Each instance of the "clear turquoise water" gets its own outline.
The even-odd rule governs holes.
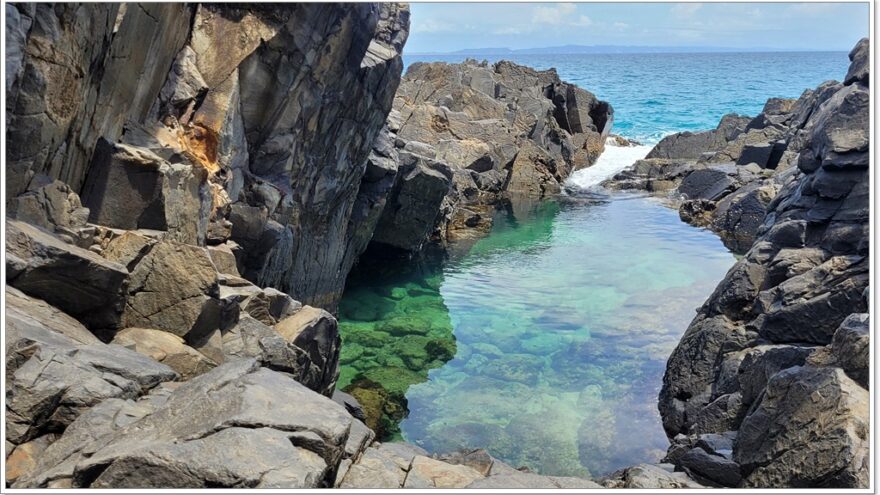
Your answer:
[[[364,262],[352,273],[339,310],[343,343],[340,387],[350,391],[366,406],[372,425],[386,438],[403,438],[436,453],[477,446],[514,465],[524,465],[544,474],[598,476],[630,464],[659,461],[668,445],[655,407],[665,362],[695,312],[735,260],[713,233],[683,224],[675,211],[648,197],[580,191],[556,201],[518,204],[498,214],[491,234],[466,249],[454,249],[449,259],[391,263]],[[610,55],[517,57],[516,61],[542,68],[556,66],[562,78],[582,85],[616,106],[616,132],[651,143],[667,132],[713,127],[724,112],[757,113],[768,96],[797,96],[804,89],[846,72],[846,54],[785,54]],[[648,148],[608,148],[598,164],[573,176],[570,184],[585,188],[647,153]]]

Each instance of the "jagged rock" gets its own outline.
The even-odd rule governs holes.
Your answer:
[[[14,218],[51,231],[58,227],[73,229],[85,227],[89,216],[89,210],[83,207],[79,197],[67,184],[44,175],[38,175],[31,180],[26,192],[11,200],[10,215]]]
[[[710,484],[717,484],[721,486],[732,487],[737,487],[742,479],[740,472],[739,466],[736,462],[718,455],[712,455],[708,453],[701,447],[697,447],[690,450],[681,457],[677,465],[681,467],[693,477],[699,480],[708,480]]]
[[[119,323],[129,273],[124,266],[107,260],[90,251],[67,244],[50,234],[26,223],[7,219],[6,229],[7,283],[27,294],[44,300],[78,319],[93,329],[115,328]]]
[[[301,380],[307,386],[326,396],[331,396],[339,374],[338,363],[341,343],[336,319],[326,311],[308,306],[305,306],[293,315],[282,320],[275,326],[275,330],[288,342],[305,351],[310,363],[309,370]]]
[[[21,477],[32,474],[38,459],[48,447],[58,437],[54,434],[50,433],[19,445],[15,447],[6,458],[5,480],[7,484],[13,484]]]
[[[520,149],[510,167],[506,190],[512,193],[538,197],[547,196],[561,192],[561,187],[553,173],[557,165],[553,158],[546,152],[537,146],[527,141]]]
[[[646,159],[658,158],[667,159],[699,159],[703,153],[719,150],[745,130],[746,126],[749,122],[750,118],[732,114],[728,114],[723,117],[715,130],[696,133],[686,132],[677,133],[664,138],[647,154]]]
[[[128,296],[122,318],[122,326],[160,329],[184,338],[191,345],[200,343],[222,325],[217,272],[205,249],[171,241],[160,241],[151,247],[148,253],[142,257],[132,270],[128,290]]]
[[[844,80],[844,84],[852,84],[856,82],[863,84],[867,86],[869,83],[870,61],[870,44],[868,38],[862,38],[849,53],[849,58],[852,62]]]
[[[727,247],[736,252],[745,252],[754,243],[758,230],[763,222],[767,206],[777,194],[777,187],[773,184],[765,184],[754,182],[742,187],[727,195],[715,204],[711,218],[712,228],[721,236]]]
[[[345,392],[339,390],[335,390],[332,395],[332,400],[344,406],[349,413],[355,418],[364,422],[365,418],[364,410],[357,400],[351,395]]]
[[[148,150],[124,144],[112,144],[102,139],[98,144],[83,190],[83,202],[90,210],[89,220],[93,223],[124,229],[151,229],[169,232],[169,239],[191,244],[204,245],[211,202],[206,182],[207,174],[203,168],[187,163],[170,163]]]
[[[168,366],[179,374],[182,380],[187,380],[204,373],[215,367],[217,364],[193,348],[185,344],[182,338],[171,333],[159,330],[139,328],[127,328],[117,333],[111,343],[126,347],[140,353],[148,356]]]
[[[717,167],[712,167],[695,170],[686,176],[678,187],[677,192],[683,195],[689,199],[703,199],[712,201],[716,201],[725,195],[730,191],[736,188],[736,184],[729,174],[731,171],[729,167]]]
[[[771,379],[759,403],[744,420],[734,447],[734,458],[742,467],[747,486],[811,487],[868,487],[868,439],[869,393],[849,378],[838,368],[794,367],[776,374]]]
[[[236,276],[240,276],[238,265],[238,259],[235,252],[240,250],[239,246],[233,241],[228,241],[218,245],[208,246],[208,253],[218,272]]]
[[[399,152],[400,160],[397,177],[373,236],[373,241],[408,251],[418,251],[427,240],[435,225],[436,219],[440,211],[440,206],[449,191],[452,177],[451,171],[446,164],[404,152]]]
[[[489,476],[495,463],[495,461],[485,449],[473,449],[435,456],[434,457],[446,463],[464,465],[470,467],[478,472],[483,476]]]
[[[157,401],[145,415],[108,433],[94,435],[83,447],[44,457],[37,471],[41,476],[25,481],[24,486],[44,486],[50,480],[45,473],[55,476],[68,470],[72,487],[234,487],[316,488],[333,480],[352,421],[342,407],[302,386],[283,374],[262,368],[253,360],[241,360],[225,364],[182,385]],[[66,434],[56,444],[65,441]]]
[[[869,363],[870,345],[869,314],[865,313],[854,313],[846,318],[834,333],[831,344],[813,353],[808,359],[808,363],[817,366],[837,366],[843,369],[849,377],[855,380],[863,387],[867,389],[869,384],[870,367]]]
[[[7,440],[19,444],[51,431],[59,431],[75,420],[78,415],[104,399],[113,397],[136,398],[162,382],[175,379],[177,375],[172,369],[138,353],[118,346],[103,344],[87,337],[88,330],[42,301],[29,297],[7,288],[6,327],[7,402],[6,407],[6,422]]]

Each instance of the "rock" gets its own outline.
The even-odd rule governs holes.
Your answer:
[[[311,364],[316,369],[308,372],[308,376],[303,378],[302,383],[328,397],[332,394],[339,372],[338,365],[341,342],[338,332],[336,319],[326,311],[308,306],[304,307],[293,315],[282,320],[275,326],[275,330],[288,342],[305,351]]]
[[[531,473],[527,473],[514,471],[513,473],[501,474],[480,479],[475,481],[466,487],[470,489],[485,489],[489,488],[498,489],[556,489],[563,488],[567,489],[586,488],[601,488],[601,485],[587,479],[568,477],[543,476]]]
[[[41,175],[33,178],[28,186],[27,192],[13,199],[9,214],[14,218],[51,231],[58,227],[63,227],[74,229],[85,227],[89,216],[89,209],[82,206],[79,196],[65,183],[57,180],[53,180],[47,176]]]
[[[764,184],[752,182],[734,191],[723,198],[715,205],[710,220],[713,230],[719,233],[728,248],[736,252],[743,253],[751,247],[763,222],[767,206],[777,194],[777,188],[772,184]]]
[[[38,459],[46,449],[56,438],[56,434],[48,434],[22,444],[16,446],[6,458],[6,463],[5,478],[7,484],[14,484],[18,478],[32,474]]]
[[[451,182],[451,172],[446,164],[405,153],[400,153],[401,161],[394,187],[389,193],[389,198],[373,236],[373,242],[384,244],[397,248],[410,251],[418,251],[433,231],[440,209],[440,205],[448,193]]]
[[[128,272],[124,266],[107,260],[90,251],[67,244],[51,234],[23,222],[6,220],[7,283],[27,294],[44,300],[83,322],[92,329],[113,329],[119,324],[127,281]]]
[[[467,466],[477,471],[483,476],[489,476],[495,461],[485,449],[473,449],[435,456],[437,459],[447,463]]]
[[[344,406],[349,413],[355,418],[364,421],[365,419],[365,415],[363,409],[356,398],[355,398],[349,394],[339,390],[335,390],[331,397],[337,403]]]
[[[688,477],[684,472],[670,472],[656,465],[648,464],[639,464],[617,472],[601,480],[603,486],[610,488],[659,489],[704,488],[704,486]]]
[[[181,379],[187,380],[204,373],[215,367],[217,363],[184,343],[183,339],[171,333],[159,330],[139,328],[127,328],[117,333],[114,337],[112,343],[128,348],[150,357],[168,366],[179,374]]]
[[[450,464],[423,456],[415,456],[412,461],[404,483],[403,488],[443,488],[450,489],[467,487],[473,482],[484,477],[478,472],[469,466]]]
[[[870,44],[868,38],[862,38],[856,45],[849,54],[849,58],[852,62],[844,80],[844,84],[852,84],[856,82],[863,84],[866,86],[869,84],[870,60]]]
[[[164,381],[173,380],[177,375],[172,369],[138,353],[115,345],[107,345],[87,337],[88,331],[78,323],[44,302],[7,288],[6,331],[7,400],[6,421],[7,440],[20,444],[48,432],[62,430],[90,407],[107,398],[136,398]]]
[[[679,461],[679,465],[689,474],[697,479],[705,479],[722,486],[731,487],[737,487],[742,479],[739,470],[739,465],[735,462],[721,456],[708,454],[704,449],[697,447],[684,454]]]
[[[233,241],[228,241],[220,245],[208,246],[208,253],[218,272],[236,276],[240,276],[236,254],[236,251],[240,250],[239,246]]]
[[[538,198],[560,192],[561,188],[553,173],[557,165],[553,159],[539,147],[527,142],[520,149],[510,168],[506,190],[510,192]]]
[[[753,144],[745,145],[737,161],[737,165],[746,165],[751,163],[755,163],[762,168],[775,168],[769,166],[772,153],[773,155],[774,144],[770,143],[759,143]]]
[[[749,118],[733,114],[729,114],[724,116],[715,130],[694,133],[686,131],[665,137],[649,152],[646,158],[683,159],[698,159],[704,153],[719,150],[745,130],[746,126],[749,122]]]
[[[354,488],[399,488],[403,486],[412,460],[418,454],[414,453],[406,458],[405,462],[384,447],[390,444],[381,444],[380,446],[367,448],[356,463],[352,465],[343,479],[336,484],[337,488],[347,489]]]
[[[689,199],[703,199],[712,201],[716,201],[725,195],[730,191],[736,188],[736,183],[728,175],[728,170],[724,168],[716,167],[707,168],[694,170],[683,179],[677,190],[678,193],[683,195]]]
[[[869,315],[865,313],[854,313],[843,321],[835,332],[830,345],[812,354],[808,360],[810,364],[821,366],[837,366],[843,369],[847,374],[851,378],[867,389],[869,385],[870,368],[869,363],[870,338],[869,325]]]
[[[281,487],[288,488],[321,486],[332,481],[352,422],[342,407],[311,391],[282,374],[261,368],[253,360],[242,360],[223,365],[182,385],[160,400],[154,408],[139,419],[97,438],[85,448],[92,454],[87,457],[81,452],[72,452],[69,459],[51,455],[37,470],[41,473],[72,463],[71,483],[75,487],[169,486],[184,487],[225,486]],[[26,481],[26,486],[44,486],[49,481],[44,477]]]
[[[83,189],[83,202],[90,210],[89,222],[124,229],[151,229],[169,232],[169,239],[191,244],[204,245],[211,203],[206,183],[207,176],[205,170],[188,162],[170,163],[148,150],[123,144],[111,144],[101,139],[96,148],[95,156]]]
[[[153,246],[133,268],[128,289],[128,297],[122,319],[122,327],[136,327],[163,330],[183,338],[189,343],[198,344],[222,326],[220,308],[217,272],[205,249],[171,241],[160,241]]]
[[[795,367],[778,373],[770,380],[760,401],[743,422],[734,449],[734,458],[742,467],[746,486],[825,487],[866,487],[868,483],[868,413],[869,401],[868,392],[850,379],[838,368]]]

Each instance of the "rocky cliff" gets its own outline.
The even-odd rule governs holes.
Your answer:
[[[368,154],[391,106],[402,68],[400,53],[408,32],[408,9],[394,4],[343,4],[242,7],[227,5],[137,4],[11,4],[6,6],[9,43],[7,62],[8,209],[16,216],[34,220],[19,195],[37,195],[53,178],[81,196],[90,222],[112,228],[161,230],[185,244],[222,246],[236,253],[239,271],[258,286],[272,286],[307,302],[332,308],[338,299],[346,274],[359,253],[356,229],[361,181],[370,182],[365,173]],[[88,249],[88,236],[80,222],[74,233]]]
[[[869,482],[869,337],[868,314],[869,252],[869,42],[864,38],[850,53],[852,64],[843,83],[827,82],[796,100],[769,100],[762,114],[750,121],[727,116],[715,131],[669,137],[623,178],[650,184],[676,177],[677,191],[687,197],[681,211],[700,200],[699,210],[709,212],[709,221],[729,225],[731,215],[741,215],[744,231],[734,236],[735,244],[747,250],[698,312],[668,361],[659,403],[665,429],[673,442],[666,458],[705,483],[726,486],[767,487],[867,487]]]
[[[573,171],[594,164],[613,125],[613,108],[587,91],[561,80],[555,70],[539,71],[506,61],[491,64],[469,60],[461,64],[415,63],[406,71],[395,99],[387,136],[379,141],[371,161],[377,171],[394,169],[392,162],[397,161],[397,178],[387,186],[390,190],[384,209],[377,221],[374,243],[410,252],[417,251],[427,242],[442,243],[485,234],[491,225],[493,212],[500,202],[517,196],[538,199],[560,193],[562,183]]]

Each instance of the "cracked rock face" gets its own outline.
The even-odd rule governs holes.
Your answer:
[[[6,7],[10,43],[6,63],[8,163],[7,208],[21,219],[39,224],[82,223],[78,204],[58,205],[57,191],[46,190],[44,178],[60,181],[84,199],[90,222],[111,228],[163,230],[167,239],[196,245],[221,244],[233,238],[245,248],[241,254],[242,274],[261,287],[272,286],[306,302],[334,310],[349,269],[367,243],[354,218],[364,210],[363,201],[382,201],[374,193],[359,195],[359,185],[365,179],[368,157],[390,109],[402,67],[400,53],[408,35],[409,11],[399,4],[297,4],[256,7],[200,4],[120,4],[90,5],[12,4]],[[237,236],[241,225],[252,226],[245,237]]]

